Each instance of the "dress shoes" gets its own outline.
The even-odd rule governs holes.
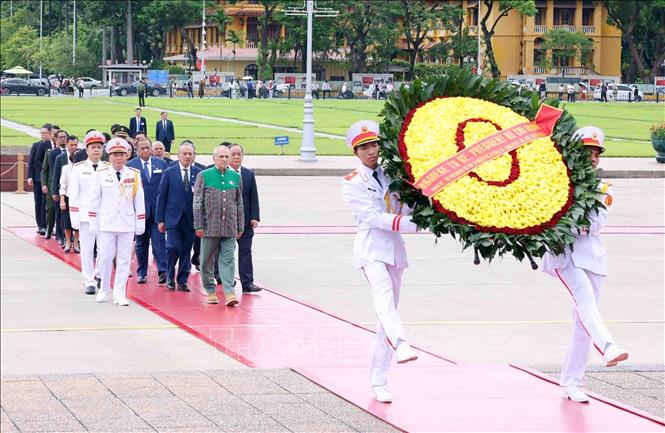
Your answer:
[[[64,252],[65,254],[69,254],[71,250],[71,248],[69,247],[62,247],[64,248]]]
[[[175,282],[171,280],[167,280],[166,282],[166,286],[168,290],[174,291],[176,287]]]
[[[584,392],[582,392],[578,386],[566,386],[562,388],[564,396],[573,401],[579,403],[588,403],[590,399]]]
[[[264,289],[263,288],[252,283],[251,283],[244,287],[243,286],[242,292],[245,294],[255,293],[260,291]]]
[[[125,297],[121,297],[123,298],[114,298],[114,303],[115,305],[124,306],[129,306],[129,303]]]
[[[178,284],[178,291],[186,292],[190,292],[190,290],[187,285],[188,284]]]
[[[225,293],[225,305],[231,307],[237,305],[239,302],[235,294],[233,293]]]
[[[207,303],[210,304],[219,304],[219,300],[216,294],[214,293],[208,293],[207,296]]]
[[[143,276],[139,276],[138,278],[137,276],[137,283],[140,284],[145,284],[147,281],[147,277]]]
[[[101,291],[97,292],[96,298],[96,302],[101,303],[105,302],[110,292],[111,291],[107,291],[99,290]]]
[[[629,355],[628,352],[618,347],[614,344],[609,344],[606,348],[603,355],[603,359],[608,367],[615,366],[620,362],[627,360]]]
[[[96,291],[97,288],[94,286],[87,286],[85,290],[85,294],[90,295],[95,295]]]
[[[162,285],[166,283],[167,279],[166,273],[164,272],[159,272],[158,277],[158,284]]]
[[[416,353],[407,342],[403,341],[397,347],[395,354],[398,364],[401,364],[409,362],[414,361],[418,358]]]
[[[44,228],[40,228],[38,233],[42,236],[45,236],[46,232],[46,229]]]
[[[52,237],[52,233],[50,232],[46,232],[44,238],[47,239],[51,239]]]
[[[374,396],[375,400],[382,403],[391,403],[392,401],[392,396],[388,390],[386,386],[373,386],[372,389]]]

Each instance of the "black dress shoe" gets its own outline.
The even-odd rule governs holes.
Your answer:
[[[38,228],[36,231],[37,234],[41,234],[42,230],[41,228]]]
[[[137,276],[137,283],[140,284],[145,284],[147,281],[147,277],[143,277],[139,276],[138,278]]]
[[[85,294],[90,295],[94,295],[96,292],[96,287],[92,286],[87,286],[85,290]]]
[[[178,284],[178,291],[189,292],[190,292],[190,290],[187,285],[188,284]]]
[[[263,288],[252,283],[250,283],[250,284],[244,287],[243,288],[243,293],[254,293],[263,290]]]
[[[46,234],[46,230],[45,228],[41,228],[39,231],[39,234],[43,236]]]
[[[165,284],[167,280],[166,273],[164,272],[159,272],[158,277],[158,284],[163,285],[161,284]]]
[[[171,280],[167,280],[166,285],[167,289],[172,291],[175,290],[175,282]]]
[[[51,239],[52,235],[50,232],[46,232],[44,237],[46,238],[44,239]]]

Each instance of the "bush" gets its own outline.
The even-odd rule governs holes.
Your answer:
[[[169,66],[168,69],[169,75],[180,75],[185,74],[185,70],[180,66],[176,65],[172,66]]]
[[[665,123],[660,123],[662,124],[657,124],[652,126],[650,129],[651,133],[651,137],[652,139],[665,140]]]

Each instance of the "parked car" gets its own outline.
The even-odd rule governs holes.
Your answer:
[[[616,84],[617,88],[617,101],[634,101],[634,91],[633,87],[628,85],[622,84]],[[608,84],[607,97],[610,101],[613,97],[613,88],[614,84]],[[599,87],[594,90],[593,96],[595,100],[600,101],[601,97],[601,91]],[[637,101],[644,101],[644,95],[642,91],[638,91]]]
[[[90,77],[81,77],[77,80],[81,80],[83,84],[83,88],[86,89],[90,89],[101,88],[102,86],[102,82],[98,80],[94,79]]]
[[[33,84],[24,79],[16,78],[11,78],[0,81],[0,87],[4,92],[2,93],[17,94],[34,94],[40,96],[46,95],[49,91],[49,87],[38,83],[37,84]]]
[[[136,81],[129,84],[125,84],[117,85],[112,89],[114,93],[119,96],[126,96],[130,94],[137,94],[137,87],[139,82]],[[148,95],[157,96],[166,94],[167,91],[165,87],[153,81],[147,81],[145,84],[146,88],[146,92]]]
[[[29,79],[29,82],[34,85],[36,84],[40,84],[47,87],[50,87],[49,82],[50,81],[46,78],[44,77],[40,79],[38,78],[33,78]]]

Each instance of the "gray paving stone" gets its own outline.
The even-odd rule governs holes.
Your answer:
[[[662,387],[658,388],[656,388],[640,389],[636,390],[640,393],[653,398],[659,401],[664,407],[665,405],[665,389]]]
[[[175,427],[171,427],[157,428],[157,431],[161,433],[182,433],[199,432],[206,433],[221,432],[225,431],[215,425],[207,427],[201,426],[191,426]]]
[[[93,377],[80,380],[52,380],[44,381],[49,390],[59,399],[96,399],[114,396],[109,389]]]
[[[5,433],[19,433],[19,430],[17,430],[13,423],[9,422],[4,422],[4,421],[0,423],[0,432]]]
[[[140,377],[138,378],[121,379],[117,378],[102,379],[102,383],[112,392],[120,398],[140,398],[163,397],[173,396],[171,392],[161,384],[151,377]]]
[[[359,431],[365,432],[396,433],[401,431],[396,429],[362,409],[343,400],[332,394],[320,394],[300,394],[299,396],[307,401],[311,404],[343,423]]]
[[[183,400],[193,407],[197,411],[207,416],[220,416],[226,413],[237,413],[260,414],[260,411],[248,403],[236,396],[228,395],[230,396],[184,396]]]
[[[289,369],[269,369],[260,371],[266,377],[288,391],[295,394],[304,393],[324,393],[328,391],[313,382],[297,373]]]
[[[54,399],[46,402],[40,402],[12,407],[5,406],[5,409],[10,418],[15,421],[42,421],[51,420],[55,421],[73,419],[71,414],[61,403]]]
[[[134,433],[141,432],[154,432],[155,430],[145,422],[137,417],[132,420],[110,418],[94,420],[81,420],[86,429],[90,431],[103,432],[114,432],[123,433],[130,432]]]
[[[226,431],[253,431],[280,432],[289,430],[270,416],[261,413],[255,414],[240,414],[229,411],[223,414],[209,417],[214,423]]]
[[[168,390],[175,395],[180,397],[189,396],[203,396],[214,397],[232,396],[231,392],[219,385],[220,384],[212,383],[214,384],[203,386],[172,385],[167,386]]]
[[[151,373],[143,371],[129,371],[125,372],[112,372],[96,373],[95,376],[103,381],[107,379],[131,379],[148,378],[152,378],[153,376]]]
[[[637,373],[642,376],[646,377],[659,382],[663,385],[665,385],[665,372],[647,372],[641,371]]]
[[[182,400],[173,396],[168,397],[150,398],[122,398],[127,405],[142,418],[147,420],[171,417],[195,417],[199,415],[195,410]]]
[[[215,429],[218,427],[211,420],[201,415],[196,416],[170,417],[146,418],[145,421],[158,430],[171,428],[172,429],[198,429],[195,431],[205,431],[205,428],[211,429]]]
[[[306,420],[302,422],[295,420],[284,425],[293,432],[304,433],[345,433],[356,432],[358,431],[344,424],[337,422],[331,422],[326,419],[318,421],[312,420]]]
[[[288,391],[278,385],[274,382],[262,375],[251,370],[239,370],[235,371],[214,372],[209,375],[218,383],[233,394],[240,395],[275,394],[288,394]]]
[[[52,420],[48,421],[16,421],[16,425],[21,432],[81,432],[86,430],[81,424],[76,421],[60,421],[56,422]]]
[[[592,372],[587,374],[589,376],[600,380],[610,384],[629,389],[636,388],[646,388],[663,387],[659,382],[632,372]]]

